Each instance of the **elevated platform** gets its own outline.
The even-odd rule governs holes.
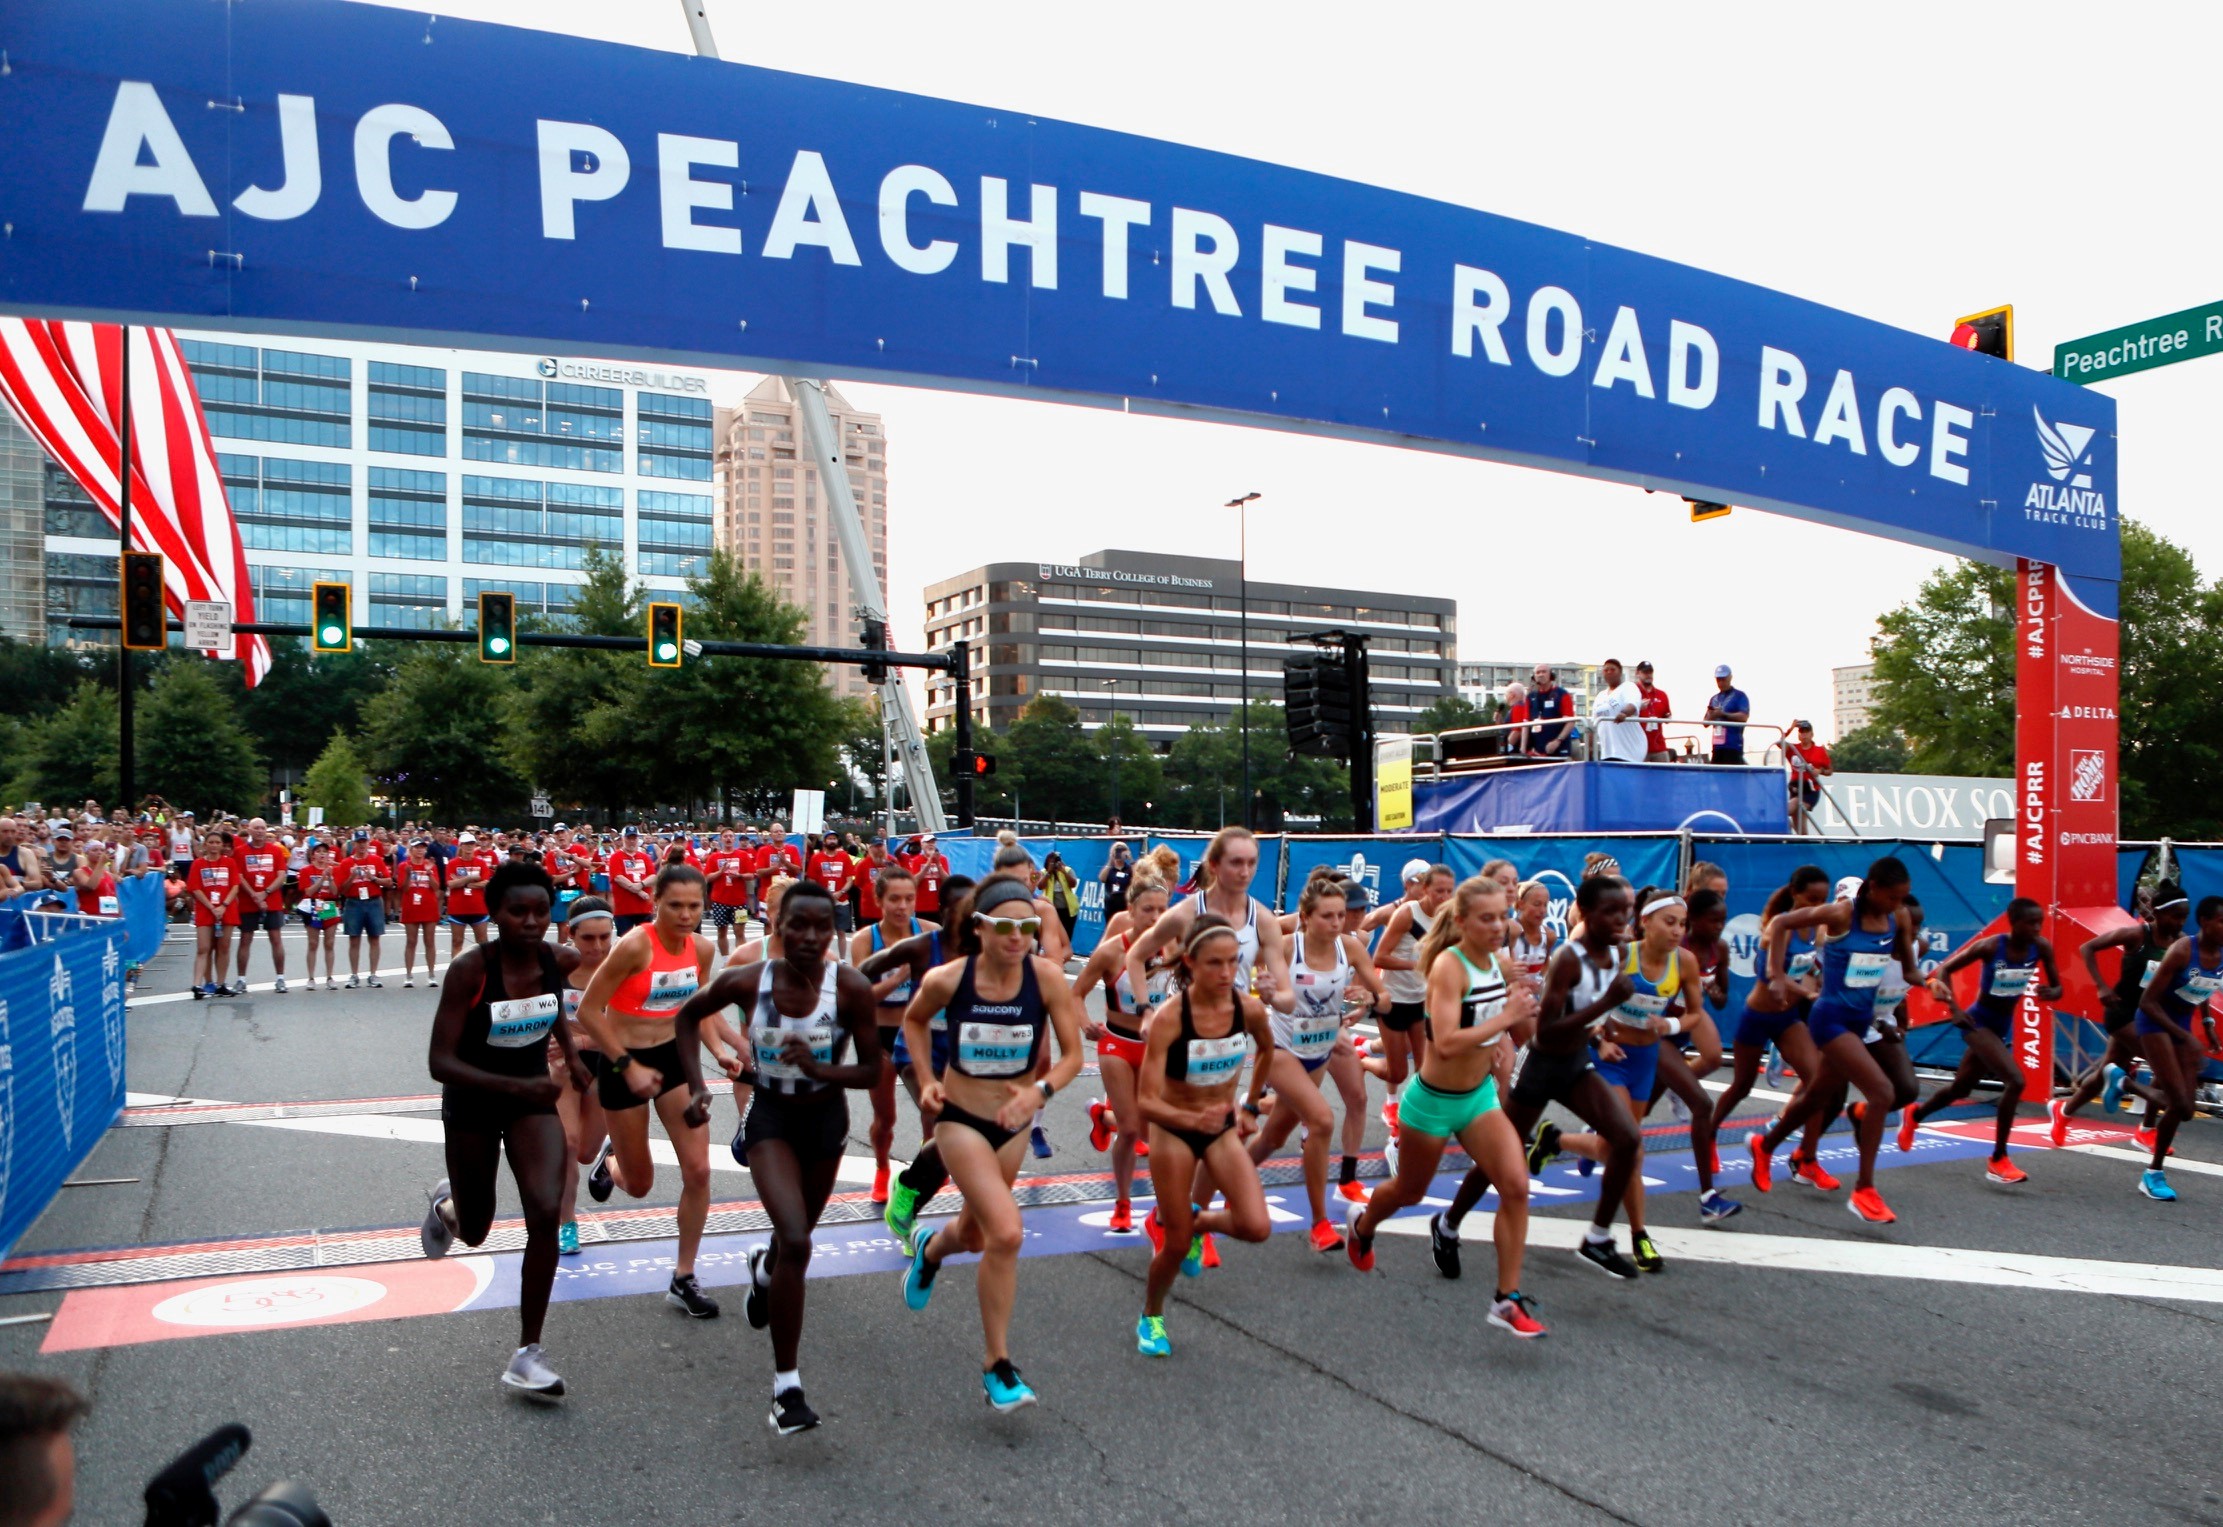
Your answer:
[[[1789,832],[1786,775],[1779,767],[1607,762],[1573,762],[1504,768],[1414,780],[1415,832],[1497,832],[1565,833],[1699,830],[1763,835]]]

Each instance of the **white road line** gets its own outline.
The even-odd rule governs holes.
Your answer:
[[[1995,1288],[2051,1291],[2223,1303],[2223,1270],[1939,1247],[1655,1228],[1650,1232],[1666,1257],[1762,1268],[1985,1285]],[[1573,1250],[1588,1227],[1579,1220],[1535,1217],[1529,1221],[1529,1247]],[[1462,1227],[1462,1240],[1481,1246],[1489,1239],[1492,1216],[1477,1212]],[[1428,1220],[1411,1215],[1394,1219],[1382,1227],[1383,1233],[1425,1237]]]
[[[2150,1165],[2151,1157],[2149,1152],[2115,1146],[2096,1144],[2069,1145],[2066,1150],[2132,1163],[2144,1167]],[[2167,1170],[2171,1172],[2182,1171],[2197,1175],[2223,1176],[2223,1165],[2180,1157],[2169,1159]]]

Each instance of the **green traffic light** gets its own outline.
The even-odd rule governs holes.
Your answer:
[[[321,638],[325,645],[330,646],[339,644],[343,638],[343,632],[339,626],[325,626]]]
[[[668,642],[659,645],[658,650],[659,659],[666,662],[672,661],[676,655],[677,648],[672,644]]]
[[[510,644],[507,638],[497,635],[490,638],[488,645],[490,650],[497,655],[504,654],[509,650]]]

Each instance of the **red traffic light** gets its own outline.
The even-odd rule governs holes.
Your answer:
[[[957,752],[953,757],[953,767],[957,773],[980,777],[992,775],[996,772],[996,761],[995,756],[969,751]]]

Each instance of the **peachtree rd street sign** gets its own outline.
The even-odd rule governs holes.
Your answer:
[[[2223,302],[2217,302],[2057,345],[2052,374],[2080,385],[2223,351]]]

